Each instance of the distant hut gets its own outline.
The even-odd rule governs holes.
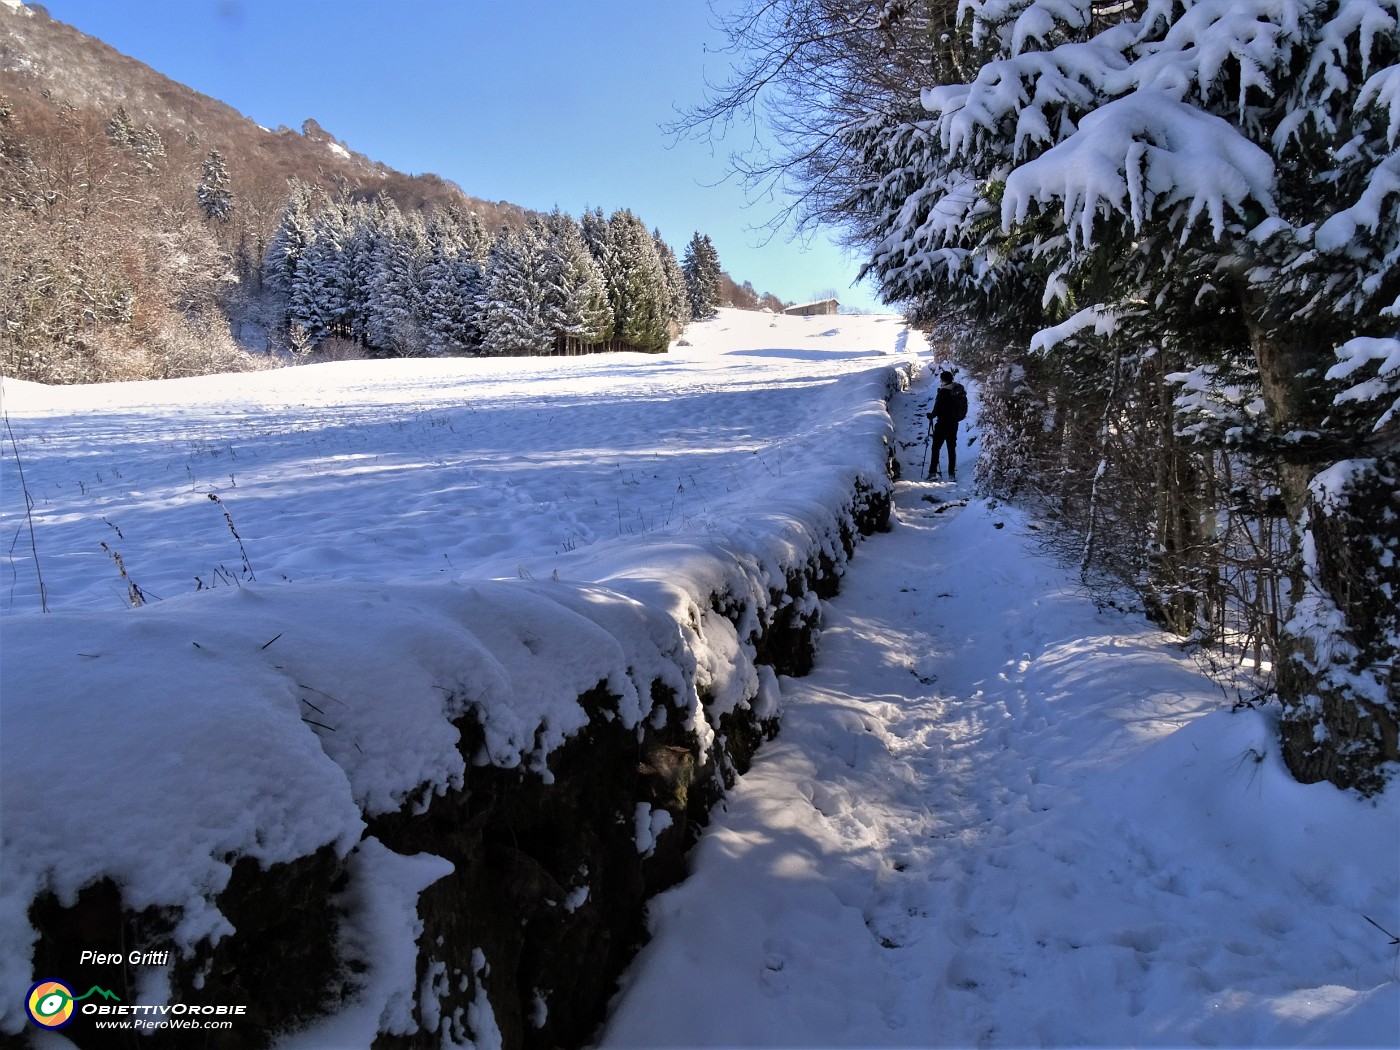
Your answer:
[[[840,305],[838,300],[834,298],[830,298],[802,304],[797,304],[783,308],[784,315],[807,316],[836,315]]]

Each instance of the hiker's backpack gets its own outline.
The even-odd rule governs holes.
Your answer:
[[[951,419],[960,422],[966,418],[968,411],[968,398],[965,388],[960,384],[955,382],[949,387],[948,392],[951,405]]]

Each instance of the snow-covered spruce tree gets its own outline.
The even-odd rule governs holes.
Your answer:
[[[201,166],[201,175],[196,187],[196,197],[202,211],[208,219],[227,223],[232,213],[234,202],[229,176],[224,160],[217,150],[211,150]]]
[[[390,213],[396,213],[396,208],[386,196],[380,195],[370,202],[348,200],[345,206],[351,232],[346,248],[348,330],[345,336],[363,348],[369,349],[368,329],[377,263],[381,255]]]
[[[580,226],[569,215],[556,211],[547,220],[547,236],[540,265],[543,320],[552,332],[559,352],[573,354],[606,342],[613,328],[613,316],[602,271],[585,244]]]
[[[112,146],[118,149],[131,149],[136,139],[137,132],[124,106],[119,106],[107,123],[106,128],[107,137]]]
[[[714,316],[720,300],[720,278],[721,270],[716,251],[708,235],[701,235],[697,230],[686,249],[682,266],[693,320],[703,320]]]
[[[659,229],[653,229],[652,236],[665,278],[668,295],[668,315],[672,339],[679,337],[686,324],[692,320],[692,311],[685,276],[674,252],[662,237]]]
[[[608,238],[603,265],[614,321],[612,342],[614,349],[656,353],[665,352],[669,345],[669,296],[661,263],[651,236],[642,222],[629,210],[623,209],[613,213],[608,222]]]
[[[364,348],[369,294],[368,283],[374,251],[372,205],[341,193],[338,198],[342,224],[340,264],[340,314],[336,317],[334,335]]]
[[[535,224],[519,234],[508,228],[502,230],[491,250],[486,269],[485,288],[480,312],[482,332],[481,353],[491,356],[520,356],[549,354],[554,348],[554,334],[542,315],[543,291],[541,286],[540,265],[544,248],[539,227]]]
[[[960,39],[940,46],[965,58],[965,82],[930,85],[914,109],[879,113],[849,138],[863,160],[863,187],[849,202],[875,246],[871,266],[889,300],[913,300],[927,315],[946,297],[1023,329],[1070,315],[1060,334],[1108,326],[1120,341],[1152,342],[1193,374],[1223,355],[1202,316],[1214,311],[1224,329],[1242,331],[1265,409],[1255,425],[1226,435],[1275,465],[1293,530],[1291,615],[1277,642],[1284,757],[1298,778],[1377,791],[1400,751],[1400,691],[1393,665],[1400,629],[1394,596],[1400,588],[1397,419],[1390,406],[1400,299],[1400,3],[1395,0],[1239,0],[1230,4],[1158,0],[1109,5],[1082,0],[963,0]],[[1376,409],[1358,421],[1358,404]],[[1366,382],[1344,384],[1373,368]]]
[[[167,152],[163,138],[152,125],[147,124],[137,134],[131,149],[138,159],[142,168],[148,173],[156,170],[158,163],[166,158]]]
[[[298,260],[313,237],[314,210],[313,188],[294,179],[279,222],[270,239],[264,257],[262,269],[263,284],[269,290],[284,297],[290,296]]]
[[[324,201],[313,217],[311,238],[296,262],[289,301],[288,320],[290,326],[299,326],[302,339],[312,347],[331,337],[348,338],[352,327],[352,315],[354,310],[352,256],[354,229],[350,202],[343,196]]]
[[[608,250],[608,224],[601,208],[585,209],[580,221],[581,236],[590,253],[602,269],[607,270],[605,261]]]
[[[427,236],[422,219],[416,213],[406,217],[390,204],[383,217],[373,265],[366,323],[366,338],[370,348],[379,355],[393,357],[419,356],[423,353],[425,340],[422,315],[421,272],[427,259]]]
[[[476,215],[463,215],[451,208],[432,214],[427,224],[428,258],[420,275],[425,352],[435,356],[473,352],[480,348],[476,315],[484,288],[485,234]]]

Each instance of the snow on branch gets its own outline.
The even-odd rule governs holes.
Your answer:
[[[1373,104],[1385,107],[1388,111],[1388,143],[1393,149],[1400,134],[1400,65],[1393,65],[1372,75],[1363,87],[1357,99],[1356,108],[1358,112]]]
[[[1216,84],[1234,86],[1239,113],[1245,113],[1247,93],[1252,87],[1270,98],[1275,94],[1267,71],[1280,65],[1287,42],[1297,38],[1301,9],[1311,5],[1295,0],[1236,0],[1232,2],[1188,5],[1160,41],[1142,46],[1143,55],[1119,78],[1109,77],[1103,84],[1111,95],[1144,88],[1157,90],[1185,99],[1193,90],[1204,102]],[[1237,74],[1234,78],[1224,75],[1228,67]]]
[[[1386,158],[1372,171],[1364,191],[1354,205],[1331,216],[1319,227],[1315,236],[1315,243],[1320,249],[1330,252],[1344,252],[1357,238],[1358,229],[1363,228],[1374,234],[1380,232],[1383,223],[1396,223],[1397,203],[1400,199],[1400,152]],[[1387,209],[1387,201],[1395,198]]]
[[[1360,337],[1350,340],[1336,350],[1338,363],[1331,366],[1325,375],[1328,380],[1347,380],[1361,369],[1373,363],[1378,365],[1376,376],[1355,384],[1335,396],[1334,403],[1339,405],[1348,402],[1367,402],[1395,396],[1395,400],[1386,409],[1374,426],[1373,431],[1379,431],[1400,413],[1400,339]]]
[[[1262,420],[1267,414],[1257,383],[1244,382],[1227,374],[1221,367],[1207,364],[1198,366],[1187,372],[1173,372],[1166,375],[1164,380],[1181,391],[1173,397],[1173,408],[1178,418],[1177,435],[1191,439],[1214,437],[1229,442],[1238,439],[1245,429]]]
[[[1031,339],[1030,348],[1033,353],[1043,353],[1091,328],[1096,336],[1112,336],[1116,330],[1118,317],[1116,312],[1099,304],[1081,310],[1059,324],[1037,332]]]
[[[934,264],[950,274],[958,272],[969,259],[969,251],[961,245],[966,231],[974,226],[978,214],[985,206],[978,181],[962,171],[952,170],[929,178],[927,184],[909,195],[901,204],[897,222],[891,224],[892,234],[875,247],[872,254],[875,263],[888,269],[892,278]]]
[[[921,90],[922,107],[937,117],[941,146],[951,157],[972,153],[982,139],[999,140],[1004,120],[1016,119],[1016,151],[1020,153],[1026,140],[1052,142],[1052,117],[1069,133],[1074,127],[1069,112],[1090,108],[1097,94],[1096,84],[1110,71],[1123,72],[1129,64],[1122,51],[1131,44],[1131,28],[1123,25],[1101,33],[1090,42],[1065,43],[1049,51],[1023,53],[984,64],[972,84],[948,84]]]
[[[1032,40],[1043,46],[1061,26],[1077,29],[1082,29],[1090,24],[1092,13],[1090,0],[1034,0],[1015,20],[1012,31],[1012,54],[1019,54],[1026,50]]]
[[[1140,91],[1102,106],[1082,119],[1077,132],[1038,158],[1017,168],[1007,179],[1002,205],[1003,230],[1025,220],[1032,204],[1061,200],[1072,243],[1084,249],[1092,245],[1095,219],[1117,212],[1129,217],[1135,230],[1140,229],[1156,209],[1185,202],[1189,205],[1181,231],[1183,240],[1202,211],[1209,215],[1214,236],[1218,239],[1224,232],[1226,205],[1240,215],[1250,199],[1273,212],[1274,167],[1271,158],[1224,119],[1207,114],[1160,91]]]
[[[1349,56],[1354,53],[1365,72],[1378,37],[1394,33],[1400,8],[1395,0],[1342,0],[1333,16],[1320,27],[1318,43],[1303,81],[1310,81],[1316,78],[1321,81],[1323,99],[1332,93],[1345,94],[1350,87],[1346,75],[1336,75],[1347,68]]]
[[[1003,48],[1009,48],[1012,54],[1021,54],[1033,43],[1043,47],[1061,29],[1082,30],[1090,25],[1093,17],[1094,0],[959,0],[957,20],[960,25],[969,14],[973,20],[973,42],[981,47],[994,35]]]
[[[962,172],[955,171],[940,179],[931,180],[936,191],[932,196],[927,218],[917,227],[919,236],[932,244],[954,244],[973,223],[982,204],[979,184]],[[907,208],[900,216],[905,222],[913,219],[917,213]]]
[[[1390,145],[1394,147],[1400,128],[1400,66],[1376,67],[1378,42],[1394,38],[1400,13],[1400,0],[1342,0],[1330,17],[1316,28],[1310,59],[1305,72],[1294,80],[1292,91],[1297,100],[1271,133],[1275,150],[1281,152],[1290,138],[1304,142],[1301,130],[1310,123],[1324,138],[1338,135],[1342,126],[1354,117],[1363,117],[1364,111],[1374,103],[1383,122],[1388,115]],[[1355,86],[1366,78],[1358,93]]]

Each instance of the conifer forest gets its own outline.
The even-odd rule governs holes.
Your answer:
[[[123,105],[108,114],[47,95],[18,107],[0,92],[0,279],[6,334],[0,364],[14,378],[63,383],[170,377],[266,367],[278,361],[354,357],[546,354],[628,350],[663,353],[688,321],[710,317],[719,306],[782,309],[782,302],[726,275],[708,236],[696,233],[679,260],[672,247],[628,209],[587,211],[580,218],[476,201],[430,177],[353,179],[344,172],[290,175],[255,154],[228,155],[193,132],[136,123]],[[319,142],[326,134],[309,121],[294,143]]]

